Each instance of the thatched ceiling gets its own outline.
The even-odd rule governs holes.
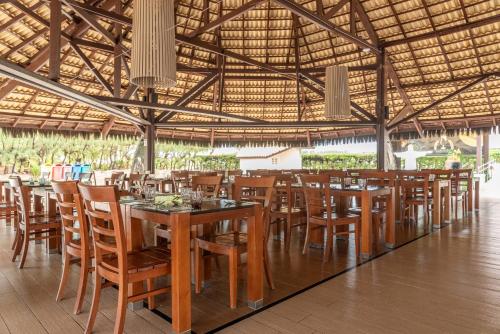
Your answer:
[[[277,122],[298,121],[298,104],[303,121],[323,121],[323,98],[320,93],[324,67],[333,64],[350,65],[350,92],[352,101],[370,113],[375,114],[376,88],[375,55],[304,17],[294,14],[279,1],[233,0],[177,0],[176,5],[177,60],[178,64],[177,87],[158,91],[160,103],[172,104],[200,83],[208,85],[185,107],[226,113]],[[489,74],[495,74],[460,94],[419,115],[418,120],[399,124],[395,131],[411,131],[436,128],[491,127],[500,119],[500,78],[496,76],[500,71],[500,3],[495,0],[325,0],[321,1],[295,0],[297,4],[334,26],[350,32],[368,43],[385,47],[388,60],[386,71],[388,77],[387,102],[392,120],[403,109],[402,115],[420,110],[479,78]],[[81,104],[1,78],[0,99],[0,126],[50,129],[75,129],[81,131],[101,131],[109,122],[110,116]],[[98,29],[90,27],[77,11],[63,2],[63,31],[74,38],[80,51],[101,76],[96,76],[75,49],[62,39],[60,82],[86,94],[112,96],[108,89],[114,86],[114,57],[112,43]],[[50,18],[49,1],[19,0],[0,3],[0,56],[46,76],[48,72],[49,26]],[[159,136],[224,140],[260,139],[272,140],[278,137],[303,140],[308,136],[313,139],[374,133],[373,128],[344,129],[320,128],[246,129],[158,129]],[[213,122],[212,118],[177,113],[168,122]],[[127,122],[116,119],[110,131],[133,132],[138,130]],[[111,20],[86,12],[103,28],[114,34],[114,26]],[[87,0],[86,4],[112,11],[115,0]],[[121,66],[121,95],[126,94],[128,86],[127,66]],[[124,17],[132,17],[133,1],[122,1]],[[123,47],[130,49],[130,27],[123,28]],[[228,55],[225,60],[215,52],[206,51],[212,46]],[[302,72],[298,95],[296,75],[297,68]],[[99,43],[100,49],[93,47],[89,41]],[[109,82],[107,90],[98,80]],[[129,62],[128,53],[119,58]],[[139,110],[132,107],[130,111],[139,115]],[[140,99],[140,92],[130,99]]]

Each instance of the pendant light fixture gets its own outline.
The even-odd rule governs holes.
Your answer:
[[[350,100],[348,82],[348,68],[345,66],[331,66],[326,68],[325,95],[325,117],[329,119],[334,119],[347,118],[351,116]]]
[[[176,82],[176,66],[175,33],[174,0],[134,0],[133,16],[132,37],[131,68],[131,82],[138,86],[146,88],[166,88],[175,86]]]

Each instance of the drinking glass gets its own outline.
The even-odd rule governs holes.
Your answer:
[[[350,177],[346,177],[345,179],[344,177],[344,184],[345,188],[349,188],[350,187],[352,183],[352,179]]]
[[[149,202],[155,201],[154,200],[156,193],[156,189],[154,186],[150,185],[145,185],[144,188],[144,192],[145,200]]]
[[[361,189],[365,189],[367,185],[367,180],[362,178],[358,179],[358,184]]]
[[[182,200],[183,204],[189,204],[191,201],[191,195],[193,191],[192,189],[185,187],[180,189],[180,193]]]
[[[193,209],[201,209],[204,194],[203,191],[197,190],[199,191],[192,191],[191,194],[191,205]]]

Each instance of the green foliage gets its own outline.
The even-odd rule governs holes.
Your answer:
[[[335,153],[331,153],[329,154],[302,154],[302,167],[308,169],[347,169],[364,168],[362,169],[376,168],[376,154],[357,154]]]
[[[498,149],[494,149],[490,150],[490,160],[491,160],[497,163],[500,163],[500,150]]]
[[[94,170],[129,169],[133,161],[135,152],[142,141],[138,138],[127,136],[109,136],[105,139],[95,135],[78,135],[70,136],[58,134],[33,133],[29,132],[14,135],[9,132],[0,129],[0,170],[6,169],[7,172],[27,172],[36,177],[40,175],[42,167],[57,164],[89,163]],[[156,144],[156,168],[161,169],[234,169],[239,168],[239,163],[235,155],[215,157],[200,154],[207,151],[206,147],[170,143],[159,141]]]
[[[441,169],[445,167],[445,163],[448,157],[446,156],[426,156],[417,158],[417,169]],[[460,157],[461,164],[463,168],[474,168],[476,160],[476,157],[473,155],[466,155],[462,154]]]

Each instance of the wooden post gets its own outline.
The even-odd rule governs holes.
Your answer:
[[[376,71],[377,75],[376,98],[377,96],[376,105],[377,124],[376,127],[377,151],[377,167],[380,171],[385,169],[385,157],[386,153],[385,146],[386,130],[385,107],[386,92],[385,89],[385,74],[384,70],[385,56],[385,51],[382,47],[380,55],[377,56],[377,69]]]
[[[476,138],[476,171],[477,169],[478,171],[482,164],[482,139],[481,134],[478,134]]]
[[[50,3],[50,25],[49,48],[49,68],[48,79],[55,81],[59,81],[60,73],[60,67],[61,59],[60,61],[61,39],[61,17],[62,13],[60,0],[51,0]]]
[[[482,141],[483,139],[482,146],[482,158],[483,164],[485,164],[489,162],[489,133],[487,132],[483,132]]]
[[[146,109],[146,118],[152,123],[146,127],[146,139],[147,143],[146,152],[146,159],[145,157],[146,164],[146,168],[151,174],[155,174],[155,126],[154,121],[155,117],[154,113],[154,109]],[[148,89],[146,98],[148,102],[157,103],[158,98],[156,94],[153,89]]]

